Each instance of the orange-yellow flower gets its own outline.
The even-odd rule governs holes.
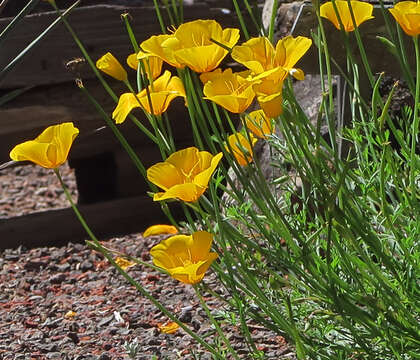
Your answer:
[[[165,34],[163,35],[154,35],[149,38],[141,43],[140,46],[144,52],[145,52],[158,57],[168,64],[177,68],[182,68],[186,66],[175,59],[174,54],[175,49],[173,44],[176,40],[173,34]]]
[[[116,257],[115,260],[116,263],[125,271],[130,268],[138,264],[134,262],[122,257]]]
[[[333,23],[338,30],[342,29],[337,15],[337,13],[342,23],[345,31],[350,32],[354,31],[356,25],[357,27],[362,23],[370,19],[374,18],[372,15],[373,5],[365,2],[354,0],[350,1],[352,11],[354,16],[355,23],[354,25],[350,10],[349,5],[347,0],[335,0],[335,4],[338,12],[335,11],[334,6],[332,2],[328,2],[321,5],[320,10],[320,16],[326,18]]]
[[[205,83],[203,91],[205,98],[212,101],[233,113],[242,113],[250,106],[255,96],[255,94],[252,88],[252,83],[245,78],[243,73],[233,73],[231,69],[227,69],[222,72],[218,70],[212,73],[202,74],[201,79]]]
[[[133,69],[137,71],[139,62],[140,61],[142,62],[148,78],[151,79],[156,79],[161,73],[163,63],[162,59],[156,56],[139,51],[137,54],[132,54],[128,56],[127,60],[127,64]]]
[[[227,142],[228,140],[228,145],[225,146],[226,150],[232,154],[235,158],[239,165],[244,166],[248,164],[253,161],[253,146],[257,140],[257,139],[251,136],[251,143],[248,138],[240,133],[236,133],[229,136]]]
[[[173,334],[178,330],[180,326],[177,323],[170,321],[164,324],[158,324],[158,327],[161,332],[167,334]]]
[[[185,90],[180,78],[171,75],[170,71],[165,71],[163,75],[156,79],[148,88],[150,96],[151,104],[150,104],[146,89],[143,89],[137,96],[131,93],[126,93],[121,95],[118,103],[112,115],[113,118],[117,124],[122,123],[134,108],[141,107],[146,111],[154,115],[160,115],[166,111],[171,101],[180,96],[185,98]]]
[[[253,89],[256,94],[258,103],[261,108],[266,116],[270,118],[274,118],[282,114],[283,110],[283,101],[282,94],[283,82],[279,82],[274,80],[263,79],[253,85]]]
[[[274,132],[274,126],[270,118],[266,116],[263,110],[257,110],[245,115],[245,123],[247,128],[258,138],[265,139]]]
[[[281,82],[286,78],[289,73],[300,81],[304,78],[304,74],[302,70],[294,68],[299,59],[304,55],[312,44],[312,40],[308,38],[300,36],[294,38],[291,35],[279,40],[275,49],[267,37],[252,38],[246,42],[239,46],[235,46],[232,51],[232,58],[252,71],[252,76],[253,80],[264,79]]]
[[[172,225],[169,225],[159,224],[157,225],[153,225],[149,227],[144,231],[143,236],[143,237],[147,237],[156,235],[165,234],[174,234],[178,233],[178,231],[176,227]]]
[[[108,52],[99,59],[97,60],[96,65],[97,68],[105,73],[110,76],[118,80],[122,81],[126,81],[127,79],[127,73],[120,63],[112,54]]]
[[[412,1],[401,1],[396,4],[393,8],[389,10],[395,19],[401,27],[406,34],[410,36],[416,36],[420,34],[420,3]]]
[[[176,235],[164,240],[149,251],[153,259],[153,263],[157,266],[165,270],[174,278],[186,284],[195,284],[201,281],[204,277],[205,273],[212,263],[218,256],[216,252],[210,252],[211,246],[213,239],[213,235],[205,231],[198,231],[189,236],[185,235]]]
[[[60,124],[48,127],[34,140],[27,141],[15,146],[11,151],[10,154],[11,159],[17,161],[30,161],[45,168],[55,169],[64,163],[67,159],[69,151],[73,142],[80,131],[70,122]]]
[[[233,47],[239,39],[239,30],[231,28],[224,29],[214,20],[196,20],[182,24],[172,35],[165,35],[153,36],[141,43],[141,47],[145,52],[153,54],[159,57],[166,62],[176,67],[182,67],[186,66],[199,73],[213,71],[228,53],[228,51],[216,43],[217,42],[229,48]]]
[[[204,151],[200,151],[194,147],[191,147],[178,151],[169,156],[164,162],[157,163],[147,170],[147,177],[149,181],[161,188],[164,192],[155,193],[153,200],[157,201],[169,199],[177,199],[188,202],[195,202],[206,190],[211,177],[223,155],[220,153],[214,156],[208,152]]]

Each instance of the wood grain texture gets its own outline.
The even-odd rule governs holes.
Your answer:
[[[120,15],[126,11],[130,14],[132,27],[139,43],[152,35],[162,33],[153,7],[131,7],[103,5],[77,7],[68,16],[69,22],[94,61],[107,52],[112,52],[123,64],[128,55],[133,52],[125,27]],[[73,80],[75,76],[64,68],[68,61],[83,56],[63,24],[59,24],[32,50],[0,84],[0,88],[4,89],[34,85],[55,84]],[[8,38],[0,54],[0,69],[6,65],[39,34],[58,17],[54,12],[45,12],[27,16],[23,22]],[[234,17],[230,14],[225,14],[221,9],[209,7],[208,3],[199,3],[185,7],[185,21],[201,18],[212,18],[224,25],[234,24]],[[88,67],[79,75],[83,78],[90,78],[95,75]],[[10,18],[0,19],[0,31],[10,22]],[[166,18],[164,23],[169,23]]]
[[[0,220],[0,250],[8,248],[15,248],[21,245],[28,247],[61,246],[71,242],[82,242],[89,237],[79,222],[72,209],[52,210],[8,219]],[[79,206],[79,210],[85,218],[94,234],[101,240],[113,236],[144,231],[147,226],[162,221],[167,221],[160,208],[159,204],[155,203],[147,195],[120,199]],[[179,214],[181,208],[174,206],[174,215]]]

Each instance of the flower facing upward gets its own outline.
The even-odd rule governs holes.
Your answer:
[[[157,201],[169,199],[177,199],[188,202],[193,202],[197,201],[207,188],[210,179],[223,155],[220,153],[214,156],[208,152],[204,151],[199,151],[196,147],[191,147],[176,152],[171,155],[163,162],[158,163],[154,165],[147,170],[147,179],[151,182],[164,190],[164,192],[155,193],[153,200]]]
[[[263,110],[257,110],[245,115],[245,123],[247,128],[257,137],[262,139],[266,139],[268,135],[271,135],[274,131],[274,126],[271,121],[271,119],[266,116]]]
[[[201,79],[205,84],[203,90],[206,99],[210,100],[233,113],[242,113],[250,106],[255,96],[255,94],[252,88],[252,82],[248,81],[242,73],[233,73],[231,69],[227,69],[222,72],[218,70],[211,73],[202,74]]]
[[[105,73],[110,76],[118,80],[122,81],[126,81],[127,79],[127,73],[120,63],[112,54],[108,52],[99,59],[97,60],[96,65],[97,68]]]
[[[251,136],[251,144],[248,138],[240,133],[236,133],[229,136],[227,141],[228,141],[229,146],[225,146],[226,150],[232,154],[235,158],[239,165],[244,166],[248,165],[249,163],[253,161],[253,146],[257,140],[257,139]]]
[[[51,126],[46,129],[34,140],[27,141],[15,146],[10,153],[11,159],[17,161],[30,161],[45,168],[55,169],[64,163],[67,159],[68,154],[72,144],[79,131],[71,122]]]
[[[283,81],[289,73],[299,80],[303,79],[304,75],[302,70],[293,68],[299,59],[304,55],[312,44],[312,40],[308,38],[300,36],[294,38],[291,35],[279,40],[275,49],[267,37],[252,38],[246,42],[239,46],[235,46],[232,51],[232,58],[252,71],[252,75],[253,80],[264,79],[276,81]]]
[[[253,90],[257,97],[257,101],[267,117],[276,117],[282,113],[282,89],[285,78],[290,74],[299,80],[303,80],[304,74],[302,70],[295,67],[296,63],[307,51],[312,44],[312,40],[308,38],[300,36],[295,38],[290,35],[278,41],[275,48],[271,43],[268,38],[264,37],[252,38],[246,42],[239,46],[235,46],[232,51],[232,58],[243,65],[248,68],[251,72],[247,79],[253,82]]]
[[[172,77],[170,71],[165,71],[163,75],[156,79],[148,88],[150,96],[151,104],[150,104],[146,89],[144,89],[136,96],[131,93],[122,94],[119,99],[117,106],[113,112],[112,117],[117,124],[122,123],[134,108],[141,107],[150,114],[159,115],[166,111],[171,101],[175,98],[180,96],[185,98],[185,90],[180,78],[174,76]]]
[[[420,3],[412,1],[401,1],[396,4],[393,8],[389,10],[395,19],[401,27],[406,34],[410,36],[416,36],[420,34]]]
[[[163,63],[162,59],[156,56],[152,55],[140,51],[136,54],[132,54],[128,56],[127,60],[127,64],[133,69],[137,71],[139,62],[140,61],[142,62],[148,78],[151,79],[156,79],[161,73]]]
[[[355,23],[357,27],[362,23],[370,19],[374,18],[372,15],[373,5],[362,1],[352,0],[350,2],[354,17]],[[335,0],[335,3],[339,17],[340,18],[344,28],[344,31],[348,32],[352,32],[355,28],[347,0]],[[332,22],[337,29],[340,30],[341,26],[332,2],[328,2],[321,5],[320,10],[320,16],[325,18]]]
[[[171,65],[178,67],[182,67],[186,66],[199,73],[213,71],[228,53],[228,51],[216,43],[217,42],[229,48],[233,47],[239,39],[239,30],[231,28],[224,29],[214,20],[196,20],[180,25],[176,31],[170,35],[163,35],[153,36],[141,43],[141,48],[146,52],[158,56]]]
[[[157,266],[165,270],[174,278],[186,284],[196,284],[202,280],[205,273],[212,263],[218,256],[216,252],[210,252],[211,245],[213,240],[213,235],[205,231],[198,231],[189,236],[185,235],[176,235],[164,240],[150,250],[150,253],[153,258],[153,263]]]

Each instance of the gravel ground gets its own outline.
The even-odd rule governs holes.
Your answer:
[[[102,256],[82,244],[69,243],[67,247],[59,247],[28,249],[22,248],[5,250],[0,256],[0,360],[49,359],[129,359],[124,344],[138,342],[137,359],[171,359],[193,359],[192,353],[196,354],[198,359],[212,359],[180,328],[173,334],[160,333],[159,326],[169,320],[130,286]],[[0,219],[55,208],[68,207],[67,202],[54,174],[38,167],[28,165],[11,168],[0,171]],[[180,283],[168,277],[139,266],[128,269],[129,273],[184,322],[202,336],[213,331],[191,287]],[[108,247],[150,262],[149,249],[161,240],[157,237],[143,238],[140,233],[102,241]],[[293,353],[283,338],[254,324],[251,329],[259,350],[263,351],[268,359],[294,359]],[[238,324],[224,323],[225,332],[242,359],[250,359],[245,342],[238,330]],[[77,195],[73,173],[66,165],[60,170],[75,199]],[[210,309],[217,315],[227,311],[219,300],[203,294]],[[222,293],[218,286],[214,275],[210,271],[204,281],[217,292]]]

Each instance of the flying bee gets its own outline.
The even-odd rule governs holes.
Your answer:
[[[75,58],[65,63],[65,65],[66,69],[71,72],[80,77],[80,73],[83,68],[84,68],[86,61],[84,58]]]

